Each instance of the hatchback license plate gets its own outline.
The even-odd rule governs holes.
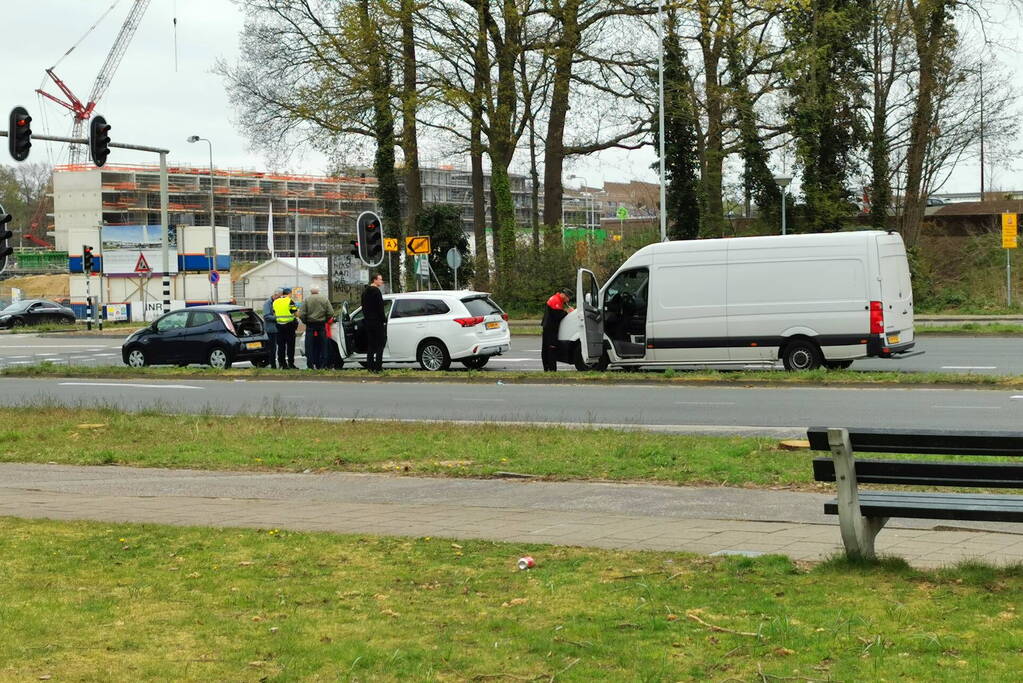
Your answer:
[[[888,343],[891,344],[896,344],[900,342],[900,336],[898,335],[889,335],[888,338]]]
[[[251,343],[246,343],[246,348],[249,349],[258,349],[262,348],[262,343],[260,342],[249,342]]]
[[[486,323],[486,329],[497,329],[500,327],[500,323],[495,321],[496,322],[490,322]]]

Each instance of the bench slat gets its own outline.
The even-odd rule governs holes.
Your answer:
[[[1023,488],[1023,463],[923,462],[856,459],[855,470],[858,483],[972,487],[995,488]],[[815,481],[836,482],[834,463],[831,458],[820,457],[812,461]]]
[[[942,494],[937,493],[865,492],[860,491],[859,498],[861,514],[867,517],[889,517],[977,521],[1023,522],[1023,496]],[[834,515],[838,513],[837,499],[825,503],[825,513]]]
[[[848,428],[849,435],[853,451],[880,453],[906,453],[960,455],[1023,456],[1023,432],[1002,432],[923,430],[908,432],[896,429],[876,429]],[[811,450],[830,451],[827,437],[827,427],[810,427],[807,432]]]

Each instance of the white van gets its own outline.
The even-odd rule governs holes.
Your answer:
[[[580,269],[577,280],[577,309],[563,320],[559,331],[560,359],[582,370],[648,365],[773,364],[781,359],[787,369],[848,368],[855,359],[903,355],[914,346],[912,285],[904,245],[899,234],[876,231],[831,233],[662,242],[645,246],[628,259],[602,289],[591,271]]]

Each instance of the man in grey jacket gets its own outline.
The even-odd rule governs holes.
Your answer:
[[[277,328],[273,308],[273,301],[282,295],[282,288],[277,288],[269,298],[264,303],[262,312],[264,323],[264,327],[268,337],[268,342],[269,362],[271,367],[277,369]]]
[[[329,301],[320,291],[318,287],[313,286],[310,290],[310,294],[302,304],[299,314],[299,319],[306,325],[305,338],[307,369],[322,369],[326,367],[326,353],[327,349],[325,339],[327,322],[333,317],[334,312]]]

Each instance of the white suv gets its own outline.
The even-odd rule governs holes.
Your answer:
[[[479,369],[485,366],[491,356],[502,354],[510,350],[510,334],[506,314],[495,304],[487,293],[468,291],[446,291],[440,290],[384,295],[387,336],[383,357],[385,363],[418,363],[424,370],[433,371],[446,370],[454,360],[471,369]],[[337,356],[331,344],[328,366],[341,367],[346,359],[366,364],[366,339],[361,308],[350,314],[342,312],[340,322],[331,326],[330,338],[337,343]]]

